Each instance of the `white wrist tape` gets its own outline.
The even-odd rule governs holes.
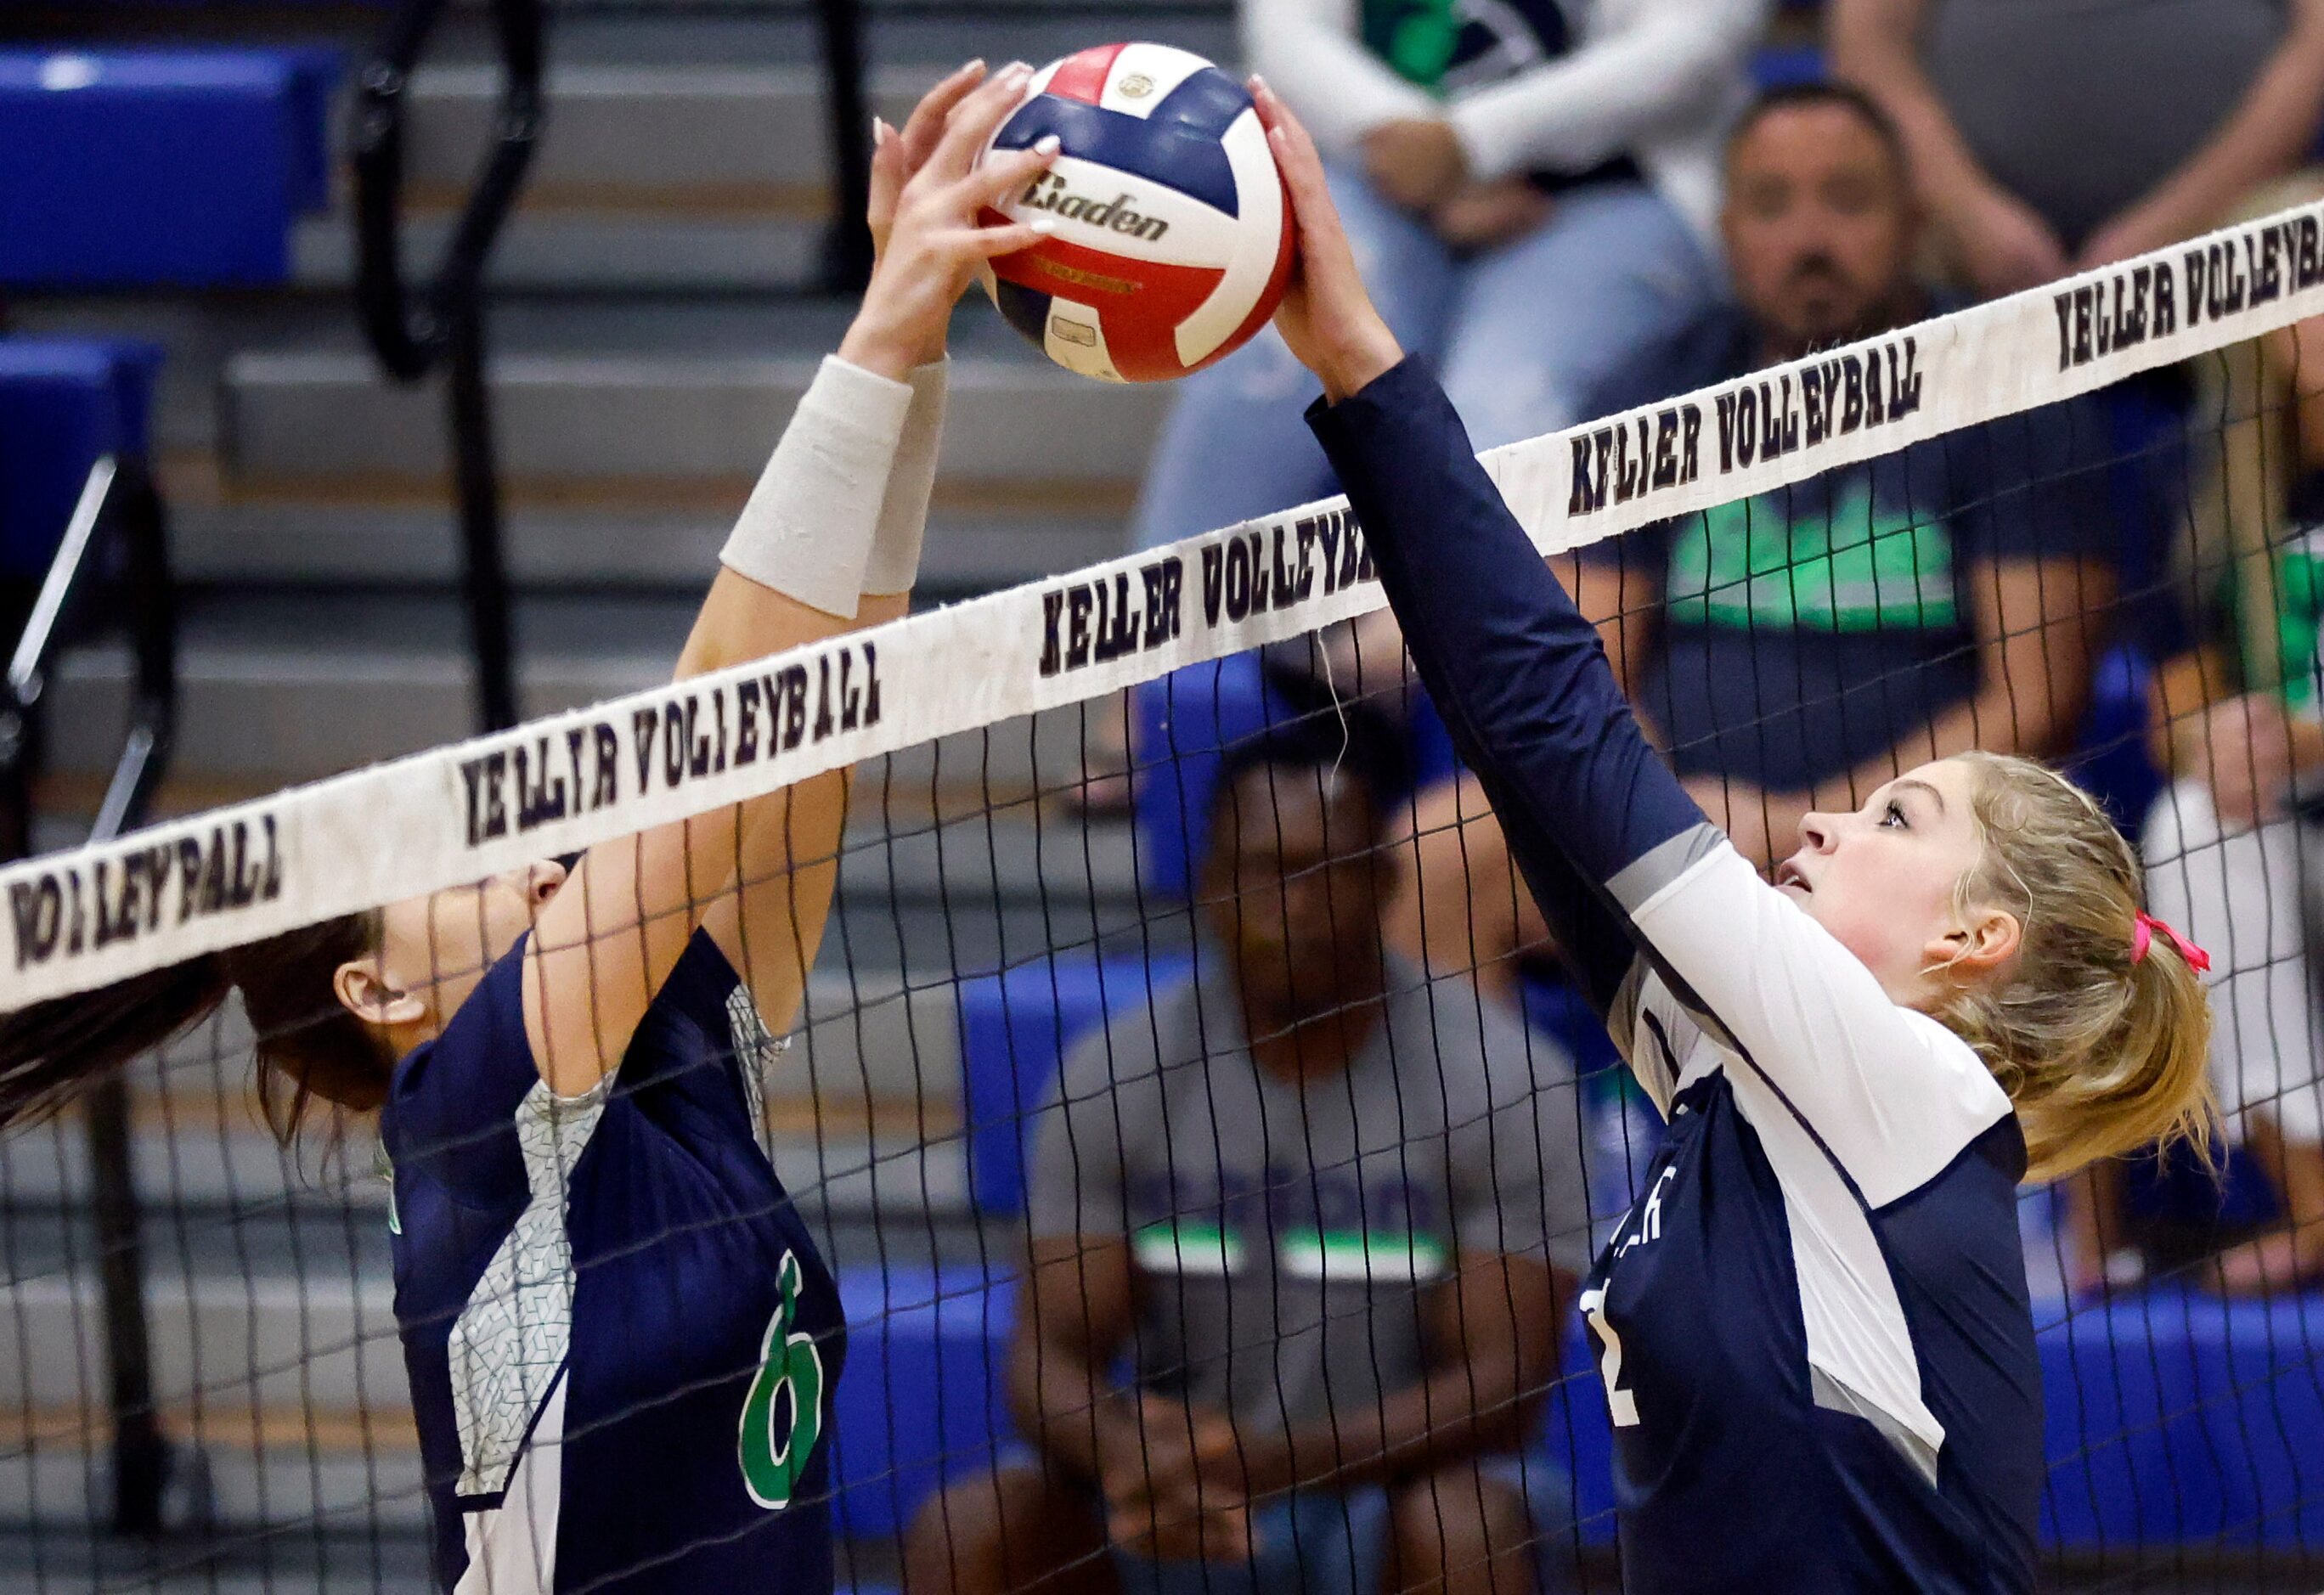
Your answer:
[[[912,394],[912,388],[826,355],[787,428],[721,555],[722,563],[743,576],[830,614],[854,617],[881,504]]]
[[[890,475],[862,588],[867,595],[907,593],[917,580],[928,509],[936,472],[946,401],[949,357],[913,368],[908,378],[913,393]]]

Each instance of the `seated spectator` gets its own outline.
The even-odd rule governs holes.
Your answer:
[[[2136,5],[2092,5],[2084,0],[1831,0],[1829,24],[1833,69],[1873,96],[1895,118],[1911,154],[1917,190],[1969,284],[1995,296],[2168,244],[2218,226],[2250,191],[2309,159],[2324,110],[2324,4],[2317,0],[2142,0]]]
[[[1532,1591],[1538,1536],[1514,1460],[1556,1369],[1564,1309],[1589,1246],[1571,1065],[1465,982],[1432,982],[1381,950],[1377,900],[1391,872],[1380,843],[1393,744],[1359,705],[1291,723],[1235,748],[1222,769],[1197,896],[1202,933],[1195,978],[1074,1050],[1038,1131],[1030,1173],[1031,1264],[1007,1371],[1012,1406],[1036,1455],[956,1482],[926,1507],[907,1542],[907,1582],[912,1592],[1032,1589]]]
[[[2309,320],[2233,353],[2220,467],[2200,497],[2195,547],[2177,584],[2194,621],[2190,643],[2160,669],[2154,694],[2161,759],[2174,779],[2148,816],[2143,840],[2153,909],[2209,951],[2214,1017],[2210,1067],[2231,1146],[2250,1158],[2273,1201],[2274,1221],[2219,1258],[2223,1284],[2237,1293],[2293,1288],[2324,1279],[2324,1016],[2319,1010],[2310,927],[2324,888],[2324,833],[2292,814],[2296,793],[2316,798],[2324,770],[2318,623],[2324,599],[2324,321]],[[2107,1239],[2139,1242],[2145,1256],[2117,1260],[2116,1275],[2177,1261],[2147,1225],[2116,1219]],[[2107,1248],[2077,1225],[2076,1284],[2094,1285]]]
[[[1807,811],[1854,807],[1860,795],[1906,767],[1972,747],[2045,756],[2064,747],[2081,717],[2089,678],[2089,623],[2112,598],[2103,476],[2082,466],[2100,424],[2080,401],[1953,433],[1778,491],[1588,546],[1563,573],[1582,608],[1598,622],[1624,686],[1695,796],[1754,861],[1788,854]],[[1854,90],[1821,84],[1771,91],[1748,111],[1729,143],[1722,230],[1739,304],[1713,311],[1601,394],[1597,414],[1646,403],[1911,321],[1942,308],[1912,274],[1917,221],[1901,143],[1879,107]],[[1511,878],[1505,845],[1472,782],[1456,779],[1418,798],[1417,880],[1398,899],[1399,933],[1422,946],[1431,967],[1505,967],[1540,934]]]
[[[1243,27],[1250,60],[1308,124],[1334,163],[1333,191],[1381,309],[1406,346],[1431,357],[1480,447],[1540,434],[1581,419],[1586,392],[1721,292],[1712,241],[1719,137],[1746,97],[1745,63],[1762,30],[1767,0],[1521,0],[1505,5],[1455,5],[1448,0],[1244,0]],[[1310,501],[1333,491],[1325,462],[1300,418],[1315,385],[1270,328],[1245,350],[1185,382],[1159,443],[1135,522],[1139,546],[1151,546]]]

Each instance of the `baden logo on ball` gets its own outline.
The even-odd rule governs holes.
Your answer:
[[[1056,164],[1002,208],[1010,220],[1044,213],[1057,225],[1041,242],[991,262],[982,280],[1005,318],[1058,364],[1083,375],[1115,382],[1162,381],[1185,374],[1233,352],[1270,318],[1286,281],[1294,244],[1287,199],[1255,109],[1244,88],[1202,57],[1167,45],[1122,42],[1084,51],[1043,68],[990,144],[995,150],[1021,150],[1053,134],[1062,145]]]

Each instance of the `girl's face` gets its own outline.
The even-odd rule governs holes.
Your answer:
[[[1776,870],[1775,885],[1871,969],[1893,1000],[1925,1011],[1943,994],[1948,981],[1936,969],[1950,963],[1953,980],[1999,969],[2018,949],[2021,927],[2014,915],[1980,904],[1962,914],[1956,900],[1957,885],[1979,863],[1982,844],[1971,807],[1978,776],[1964,761],[1944,760],[1923,765],[1877,789],[1860,811],[1841,814],[1811,813],[1801,823],[1801,847]]]
[[[383,1027],[398,1054],[436,1035],[500,957],[533,925],[536,915],[564,883],[567,871],[559,862],[542,862],[466,885],[401,900],[383,909],[381,950],[375,963],[368,960],[342,966],[337,984],[341,1001],[361,1017]]]

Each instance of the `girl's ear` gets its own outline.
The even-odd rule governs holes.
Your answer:
[[[426,1017],[426,1003],[419,997],[391,986],[376,961],[367,958],[345,962],[338,966],[333,976],[333,992],[342,1007],[362,1021],[383,1028],[415,1023]]]
[[[1931,969],[1946,969],[1971,975],[1984,975],[1996,972],[2015,958],[2023,946],[2023,928],[2016,917],[1998,908],[1981,907],[1971,909],[1965,918],[1954,922],[1950,928],[1931,940],[1924,950],[1924,964]]]

